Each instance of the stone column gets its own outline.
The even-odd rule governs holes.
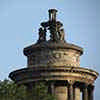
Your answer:
[[[55,86],[54,87],[54,82],[50,82],[48,85],[48,91],[50,94],[54,94],[54,90]]]
[[[69,96],[68,100],[73,100],[73,96],[74,98],[73,93],[73,83],[71,82],[69,82],[68,92],[68,96]]]
[[[88,94],[88,98],[89,100],[93,100],[93,98],[94,86],[90,86],[89,89]]]
[[[35,100],[33,94],[33,88],[35,87],[35,83],[30,83],[26,85],[27,89],[26,87],[27,91],[26,89],[27,93],[27,100],[30,98],[30,100]]]
[[[85,84],[83,86],[82,96],[82,100],[88,100],[88,86],[89,85]]]
[[[80,88],[76,87],[74,89],[74,100],[80,100]]]
[[[52,82],[51,85],[51,93],[54,94],[54,88],[55,90],[54,82]]]

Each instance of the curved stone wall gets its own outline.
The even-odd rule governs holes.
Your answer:
[[[45,66],[43,67],[48,66],[68,66],[79,67],[80,65],[80,53],[78,51],[70,49],[57,49],[53,50],[46,49],[32,53],[29,57],[28,55],[28,67],[32,67],[30,66],[35,67],[33,66],[37,67],[36,66],[38,67],[41,66]]]

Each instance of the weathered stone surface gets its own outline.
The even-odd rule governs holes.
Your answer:
[[[31,66],[35,67],[42,66],[46,67],[51,66],[68,66],[79,67],[80,65],[80,56],[82,53],[83,52],[81,48],[71,44],[65,43],[52,43],[51,41],[49,45],[49,43],[43,44],[40,45],[40,47],[37,45],[31,46],[24,49],[24,53],[28,58],[28,67],[32,67]]]
[[[34,66],[35,66],[39,67],[37,66],[68,66],[79,67],[80,65],[79,58],[80,60],[79,56],[80,57],[79,53],[73,50],[65,50],[67,51],[63,50],[51,50],[53,51],[49,50],[42,50],[44,51],[36,52],[28,57],[28,66],[30,67],[32,64],[34,68]]]

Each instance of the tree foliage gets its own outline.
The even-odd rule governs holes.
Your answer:
[[[31,92],[29,93],[26,88],[25,86],[22,86],[24,85],[19,86],[12,81],[6,80],[2,81],[0,81],[0,100],[55,100],[55,97],[53,95],[49,94],[48,95],[48,90],[46,85],[43,83],[35,84],[35,86],[33,87]]]

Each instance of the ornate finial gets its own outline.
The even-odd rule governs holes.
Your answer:
[[[48,10],[49,14],[49,21],[56,21],[56,16],[57,10],[55,9],[50,9]]]
[[[63,24],[59,21],[56,20],[56,16],[57,10],[55,9],[50,9],[49,11],[48,9],[49,15],[49,21],[45,22],[42,22],[41,25],[42,26],[39,31],[39,38],[38,43],[45,41],[46,41],[46,33],[48,29],[50,32],[50,41],[55,41],[56,42],[61,41],[65,42],[64,37],[64,29],[62,28],[63,26]]]

